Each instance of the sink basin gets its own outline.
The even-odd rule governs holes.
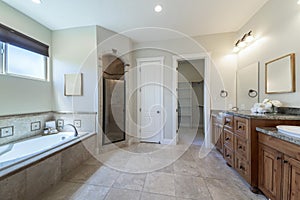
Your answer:
[[[290,126],[284,125],[280,125],[275,127],[277,128],[279,132],[292,136],[296,137],[300,137],[300,126]]]

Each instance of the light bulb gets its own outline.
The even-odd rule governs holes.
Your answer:
[[[246,45],[247,44],[243,41],[241,41],[238,43],[238,47],[241,48],[245,47]]]
[[[156,13],[157,12],[158,13],[162,11],[162,6],[158,4],[159,5],[156,5],[154,9]]]
[[[249,43],[253,41],[255,39],[254,36],[250,35],[246,37],[246,42]]]
[[[236,53],[240,51],[240,50],[236,45],[233,49],[233,52]]]

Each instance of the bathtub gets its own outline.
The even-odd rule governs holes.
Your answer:
[[[60,132],[60,133],[52,135],[34,137],[26,140],[6,145],[0,146],[0,170],[11,166],[17,163],[23,162],[23,161],[44,153],[65,144],[70,142],[82,138],[90,133],[84,132],[79,132],[79,135],[76,137],[74,137],[74,132]]]

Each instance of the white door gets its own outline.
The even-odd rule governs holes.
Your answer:
[[[139,121],[140,141],[147,142],[152,142],[157,143],[161,142],[161,140],[163,133],[163,71],[163,58],[150,58],[148,59],[138,59],[138,63],[139,71],[138,69],[139,77],[139,82],[138,86],[139,96]]]

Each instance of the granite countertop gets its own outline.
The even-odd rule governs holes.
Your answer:
[[[281,114],[277,113],[264,113],[266,114],[253,113],[250,111],[223,111],[215,110],[217,111],[212,111],[212,115],[219,115],[220,111],[221,112],[239,117],[241,117],[251,119],[261,119],[278,120],[300,120],[300,115]]]
[[[273,127],[267,127],[259,128],[261,127],[256,127],[256,130],[259,132],[263,133],[267,135],[272,136],[285,141],[295,144],[300,146],[300,136],[299,138],[295,137],[279,132],[278,132],[277,128]]]

